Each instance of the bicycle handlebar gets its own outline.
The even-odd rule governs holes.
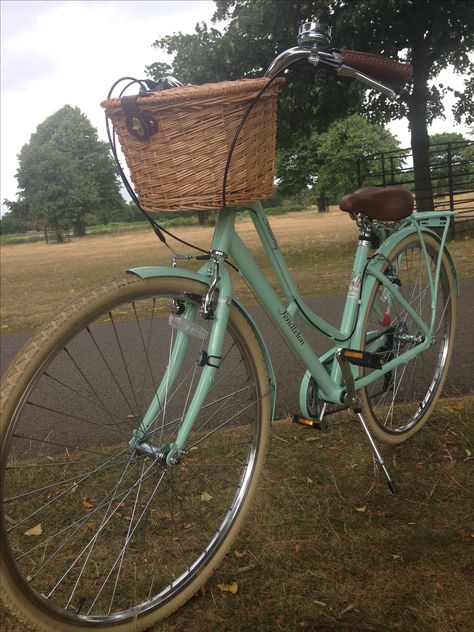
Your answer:
[[[411,79],[413,72],[411,64],[406,64],[394,61],[379,55],[349,50],[343,49],[338,52],[343,58],[346,65],[376,80],[384,81],[401,86],[405,84]]]
[[[334,70],[340,76],[347,76],[355,78],[380,91],[391,97],[395,96],[394,92],[381,82],[387,82],[401,87],[411,79],[413,71],[411,65],[394,61],[379,55],[343,49],[319,49],[315,43],[311,46],[299,46],[288,49],[276,57],[267,69],[265,76],[270,78],[298,60],[305,59],[315,66],[321,64]]]

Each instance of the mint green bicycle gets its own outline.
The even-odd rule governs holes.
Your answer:
[[[219,214],[210,251],[200,270],[193,272],[175,266],[138,268],[75,301],[37,334],[18,355],[4,378],[2,397],[1,577],[3,601],[20,619],[40,630],[72,631],[97,629],[110,631],[143,630],[171,614],[205,583],[235,539],[258,484],[275,405],[276,385],[271,359],[255,322],[234,294],[229,261],[245,278],[282,335],[307,370],[301,381],[299,424],[323,428],[331,411],[351,408],[362,425],[392,491],[396,489],[377,448],[376,439],[393,445],[407,440],[426,423],[443,387],[452,352],[458,282],[446,240],[452,213],[412,213],[412,195],[396,186],[385,189],[366,188],[344,198],[340,206],[357,220],[360,234],[339,329],[315,314],[301,298],[259,202],[251,207],[251,218],[285,298],[282,302],[235,231],[235,209],[224,209]],[[393,78],[391,71],[371,56],[366,57],[377,72],[368,77],[355,57],[351,65],[341,52],[318,48],[316,24],[304,25],[301,45],[282,54],[272,63],[267,76],[273,76],[291,60],[306,58],[387,91],[373,76]],[[321,357],[307,343],[299,321],[322,332],[333,344]]]

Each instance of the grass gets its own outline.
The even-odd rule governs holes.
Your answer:
[[[47,246],[43,243],[21,244],[1,249],[1,304],[2,334],[32,331],[74,297],[97,285],[120,275],[129,268],[147,265],[170,265],[171,253],[163,247],[149,228],[128,233],[114,233],[73,240],[71,243]],[[302,211],[273,217],[271,223],[301,293],[305,298],[340,293],[347,287],[358,229],[345,213],[333,209],[329,214],[319,214],[313,211]],[[273,273],[263,253],[250,220],[245,218],[237,224],[239,233],[270,280],[274,280]],[[474,262],[465,240],[451,242],[450,247],[461,276],[474,276]],[[177,235],[202,247],[209,247],[214,227],[185,226],[173,229]],[[255,300],[246,285],[237,278],[237,293],[247,304]],[[200,264],[193,262],[179,265],[196,268]]]
[[[382,449],[401,491],[392,497],[375,468],[363,434],[347,414],[334,415],[331,433],[320,434],[302,429],[284,420],[274,424],[267,463],[253,510],[232,550],[204,588],[167,622],[155,627],[155,632],[251,632],[318,630],[393,632],[466,632],[473,621],[472,564],[472,455],[474,398],[440,402],[427,427],[405,446]],[[170,257],[149,230],[130,234],[101,235],[64,245],[24,244],[2,249],[2,334],[32,330],[69,299],[133,266],[169,263]],[[307,211],[273,217],[272,226],[303,296],[339,293],[347,284],[357,230],[346,214],[335,211],[322,215]],[[449,244],[462,278],[474,275],[474,262],[464,240]],[[243,219],[237,228],[270,278],[271,276],[249,220]],[[175,233],[202,246],[208,246],[213,228],[179,227]],[[0,609],[0,627],[7,632],[19,632],[25,629]],[[217,585],[237,583],[237,594],[222,592]],[[237,290],[248,303],[254,299],[242,283]]]
[[[233,547],[206,586],[170,619],[152,629],[156,632],[187,632],[193,630],[211,632],[263,632],[309,630],[396,632],[466,632],[473,619],[472,580],[472,547],[474,540],[472,525],[472,457],[474,399],[446,401],[439,405],[427,427],[406,445],[383,449],[384,456],[401,490],[397,497],[390,494],[375,467],[361,431],[346,412],[333,417],[331,433],[315,433],[284,420],[274,424],[267,462],[253,509]],[[16,632],[24,630],[3,612],[3,631]],[[220,584],[237,584],[236,594],[221,591]]]
[[[311,630],[355,630],[429,632],[466,631],[473,619],[472,582],[472,548],[474,536],[469,508],[472,497],[472,416],[474,409],[472,400],[464,403],[446,402],[438,408],[429,426],[406,446],[383,450],[401,489],[399,496],[392,497],[376,472],[361,432],[345,414],[335,419],[330,434],[312,434],[285,421],[275,424],[267,465],[253,512],[234,547],[205,589],[170,621],[154,629],[169,632],[193,630],[256,632]],[[222,583],[237,582],[239,589],[236,595],[222,593],[216,586]]]

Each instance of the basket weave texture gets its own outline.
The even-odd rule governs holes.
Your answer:
[[[140,111],[152,116],[157,126],[157,131],[146,140],[137,139],[128,130],[120,99],[109,99],[101,104],[113,124],[129,169],[132,182],[142,207],[149,211],[192,210],[209,210],[222,208],[224,172],[229,150],[243,115],[254,98],[269,79],[245,79],[241,80],[172,89],[138,97],[137,104]],[[273,191],[275,166],[275,146],[278,90],[284,79],[276,79],[261,96],[250,112],[241,131],[233,154],[226,185],[226,205],[230,207],[243,205],[271,197]]]

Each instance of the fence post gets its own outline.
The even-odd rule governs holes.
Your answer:
[[[454,186],[453,179],[452,156],[452,149],[451,142],[448,142],[447,147],[447,160],[448,182],[449,204],[450,211],[453,212],[454,210]],[[455,218],[452,219],[451,226],[451,236],[454,237],[455,235]]]
[[[395,184],[394,175],[394,160],[393,156],[390,156],[390,166],[391,184],[393,185]]]

